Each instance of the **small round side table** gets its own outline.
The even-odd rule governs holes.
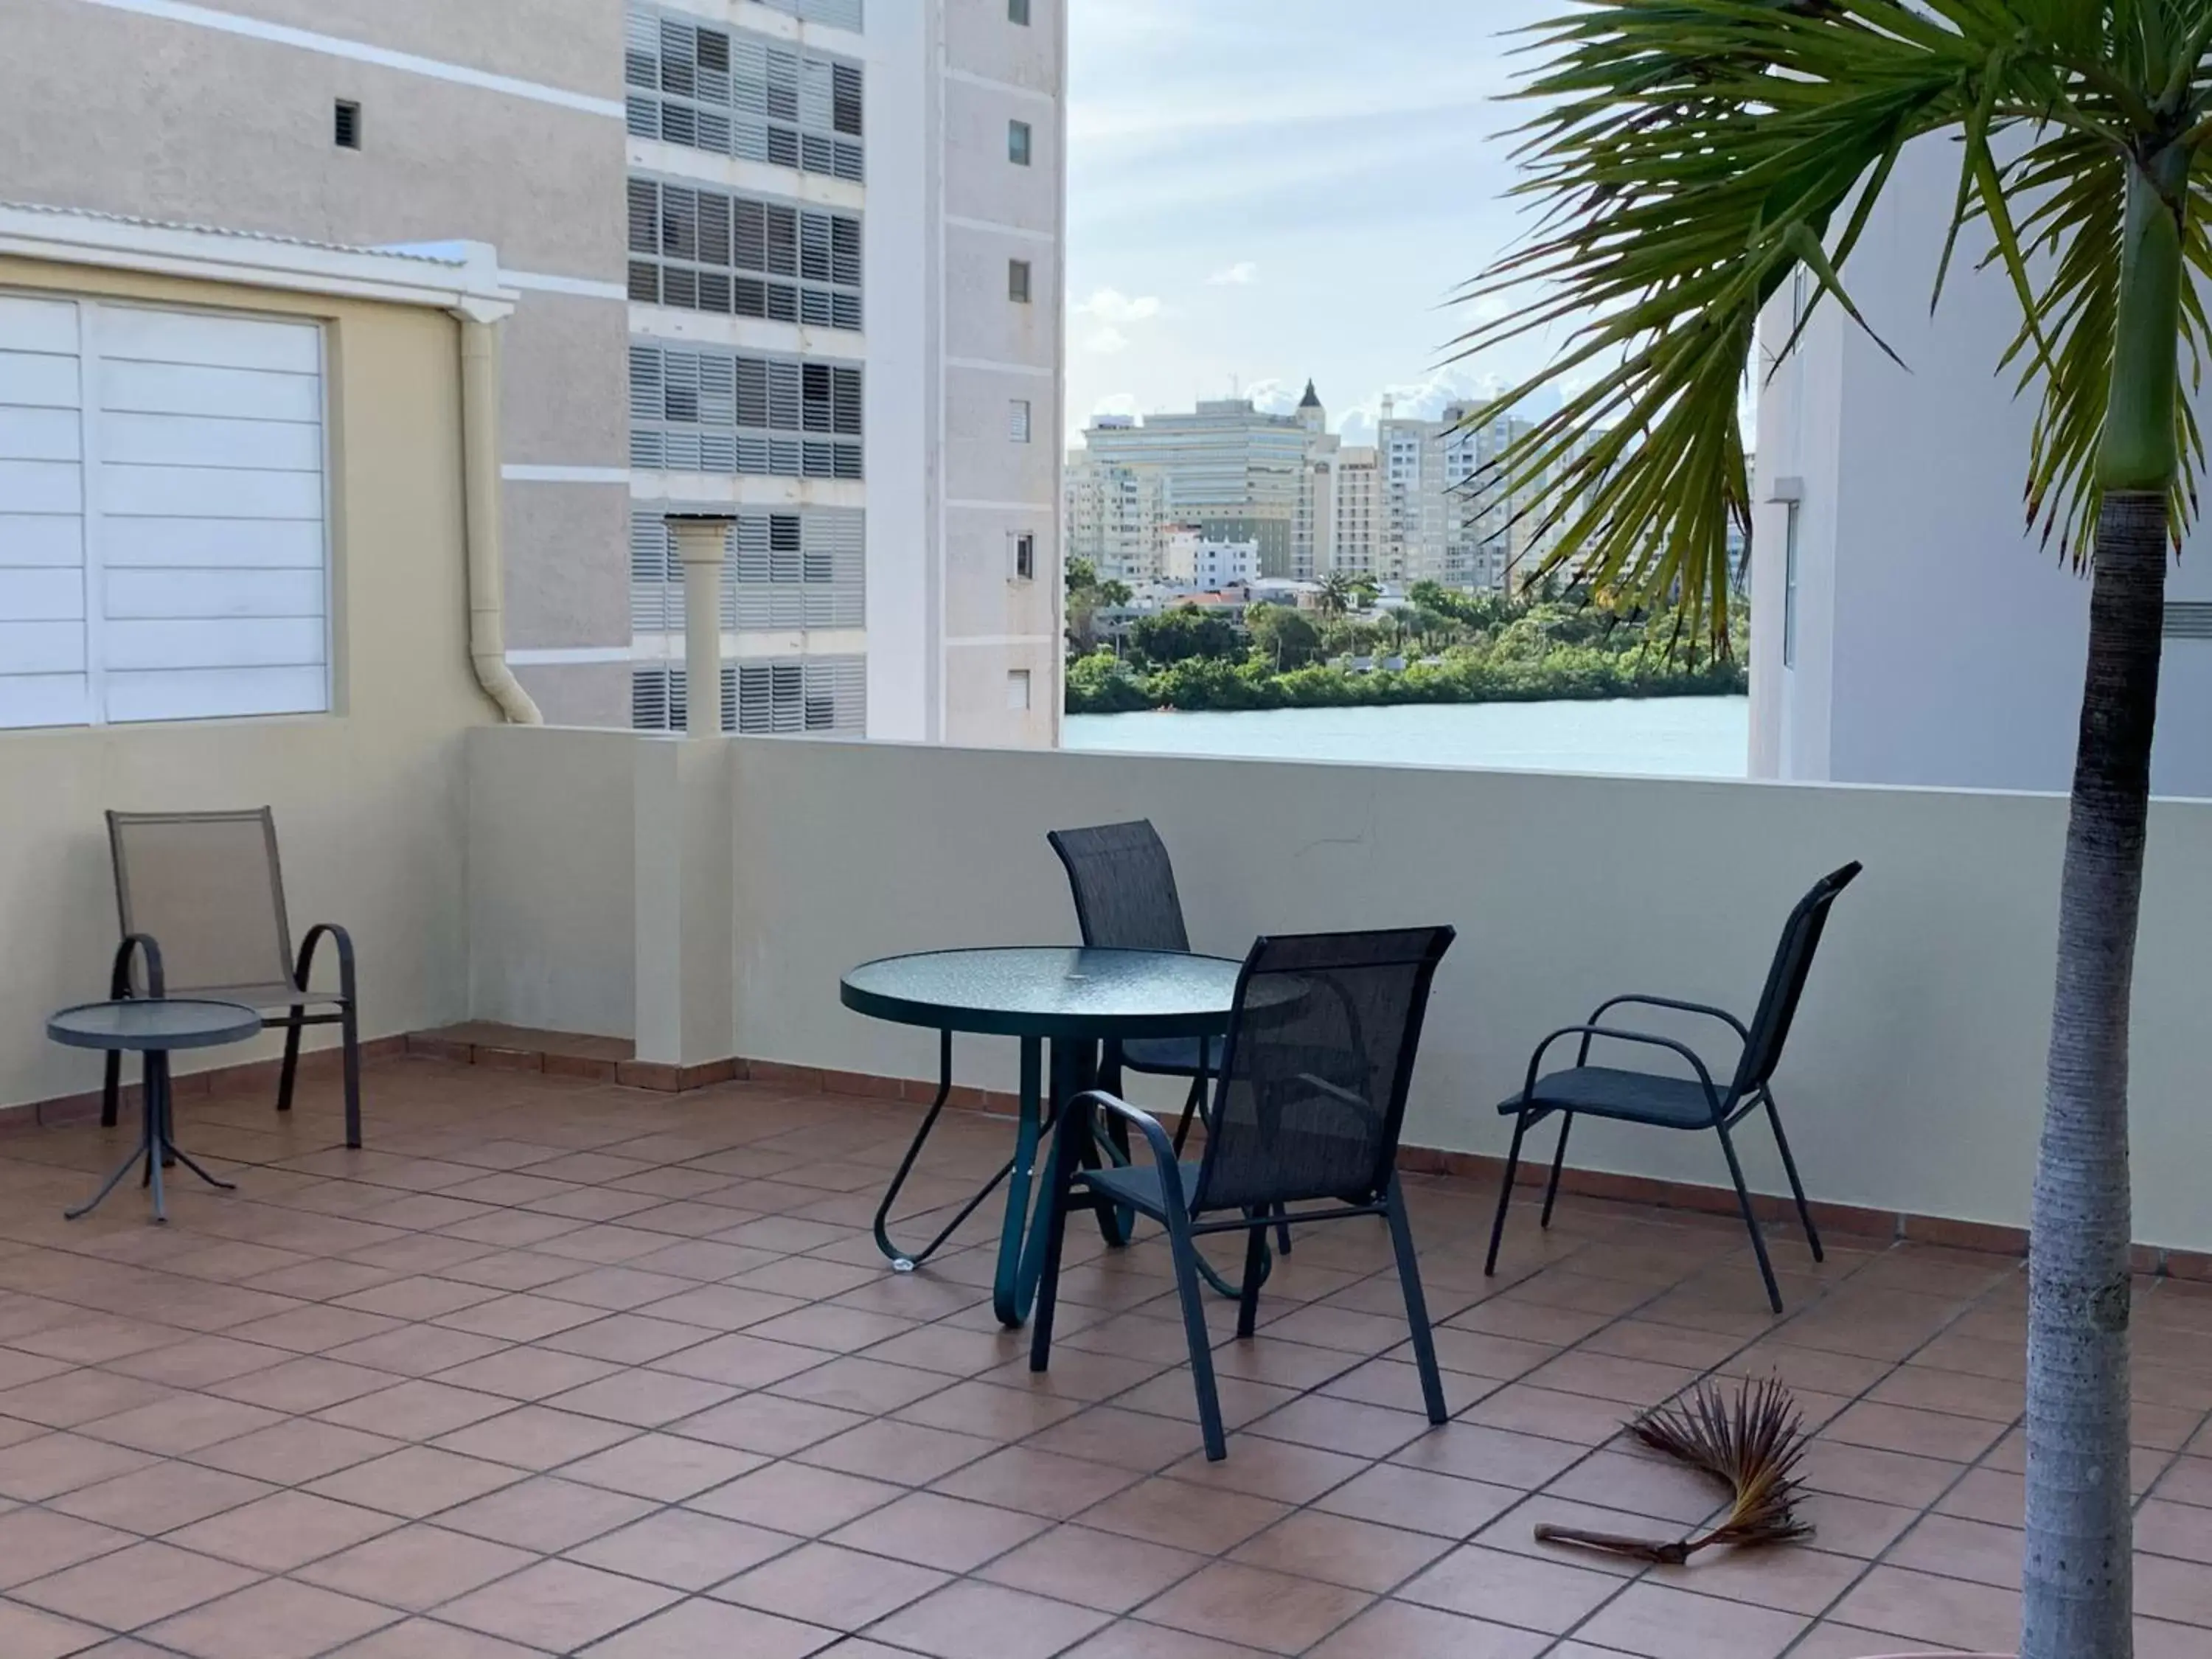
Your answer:
[[[172,1051],[224,1045],[252,1037],[263,1029],[260,1013],[237,1003],[188,999],[145,998],[88,1004],[64,1009],[49,1017],[46,1030],[51,1040],[66,1046],[112,1052],[138,1052],[143,1056],[143,1126],[139,1143],[85,1204],[65,1211],[66,1218],[76,1219],[96,1207],[143,1157],[156,1222],[167,1222],[161,1169],[173,1157],[214,1187],[234,1190],[234,1184],[216,1178],[174,1145],[169,1057]]]

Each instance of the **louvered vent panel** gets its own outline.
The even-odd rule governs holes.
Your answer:
[[[716,28],[647,5],[629,11],[625,55],[628,127],[632,135],[857,182],[863,179],[863,70],[857,65],[811,52],[797,52]],[[775,0],[783,10],[810,20],[858,29],[860,0]]]
[[[2179,639],[2212,639],[2212,602],[2167,600],[2165,610],[2164,631],[2166,637]]]

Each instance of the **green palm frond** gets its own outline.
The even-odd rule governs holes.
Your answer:
[[[1646,603],[1676,600],[1689,625],[1726,648],[1730,523],[1748,530],[1749,504],[1737,395],[1754,362],[1759,313],[1794,281],[1808,295],[1778,360],[1821,303],[1835,302],[1863,325],[1846,288],[1846,265],[1903,149],[1915,138],[1947,131],[1958,142],[1961,170],[1950,239],[1971,230],[2009,280],[2023,322],[2004,363],[2041,402],[2027,491],[2030,520],[2085,551],[2112,368],[2124,184],[2132,157],[2186,129],[2212,88],[2197,63],[2212,34],[2209,0],[1564,0],[1567,10],[1524,44],[1540,63],[1518,94],[1543,106],[1519,131],[1520,197],[1537,208],[1533,231],[1461,294],[1495,314],[1452,343],[1461,358],[1532,336],[1562,341],[1547,368],[1503,395],[1507,406],[1556,387],[1561,405],[1507,450],[1495,473],[1547,549],[1539,571],[1570,567],[1595,587]],[[2199,441],[2185,400],[2177,412],[2187,465],[2175,491],[2178,524],[2191,505]],[[2184,234],[2191,265],[2212,276],[2202,215],[2188,214]],[[2186,347],[2198,362],[2209,341],[2201,301],[2185,300]]]

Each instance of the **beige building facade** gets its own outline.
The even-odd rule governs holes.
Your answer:
[[[737,515],[724,596],[725,718],[739,729],[1046,744],[1057,733],[1063,0],[502,0],[497,6],[436,0],[0,0],[0,152],[9,156],[6,199],[363,246],[494,242],[520,304],[501,329],[507,642],[513,668],[550,722],[609,726],[681,724],[680,611],[658,519],[670,507],[726,507]]]

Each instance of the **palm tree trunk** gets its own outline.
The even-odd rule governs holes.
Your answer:
[[[2088,659],[2062,884],[2058,960],[2043,1133],[2032,1221],[2023,1659],[2126,1659],[2131,1652],[2131,1555],[2129,1468],[2130,1218],[2127,1097],[2130,1005],[2148,802],[2149,766],[2161,644],[2167,533],[2166,495],[2136,491],[2108,493],[2102,505],[2095,555]]]

